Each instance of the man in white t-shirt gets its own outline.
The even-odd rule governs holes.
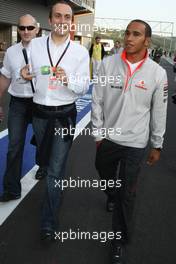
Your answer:
[[[59,1],[51,7],[49,18],[49,22],[52,28],[51,34],[46,37],[37,38],[32,41],[30,50],[32,71],[34,75],[35,88],[35,93],[33,98],[34,104],[33,121],[33,125],[39,151],[40,163],[47,167],[46,190],[42,206],[41,227],[41,239],[44,241],[52,241],[54,237],[54,233],[58,227],[58,210],[60,203],[62,191],[61,183],[65,173],[66,162],[73,138],[73,131],[76,121],[76,110],[75,101],[89,89],[89,55],[86,48],[70,40],[70,31],[73,15],[72,9],[68,2],[64,1]],[[29,80],[33,75],[28,75],[29,66],[22,69],[21,73],[24,78]]]
[[[25,64],[24,56],[22,51],[24,47],[27,52],[29,58],[29,46],[32,39],[36,37],[38,30],[37,22],[35,18],[29,14],[27,14],[20,17],[18,23],[18,32],[21,38],[21,42],[14,45],[7,49],[4,59],[0,77],[0,118],[2,122],[4,116],[3,109],[1,102],[1,99],[6,89],[8,88],[8,92],[10,95],[10,102],[8,116],[8,131],[9,143],[8,148],[6,170],[5,172],[3,186],[4,184],[4,190],[3,194],[0,198],[0,202],[6,202],[12,200],[19,199],[21,196],[21,182],[20,184],[21,177],[22,163],[25,140],[28,125],[31,121],[32,115],[32,101],[33,93],[31,83],[21,78],[20,71]]]

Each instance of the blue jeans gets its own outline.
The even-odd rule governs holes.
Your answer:
[[[117,144],[105,139],[101,144],[97,150],[96,161],[96,168],[99,174],[101,179],[108,181],[108,180],[112,180],[116,181],[117,179],[121,180],[121,187],[113,188],[107,188],[105,192],[110,198],[114,200],[115,204],[115,210],[113,211],[112,224],[114,232],[121,232],[122,238],[120,243],[124,243],[128,242],[131,238],[132,231],[133,227],[132,223],[136,192],[138,176],[145,151],[145,148],[136,148],[132,147],[124,146]],[[119,172],[117,177],[117,169],[119,165]]]
[[[58,227],[58,211],[60,204],[61,196],[62,192],[61,188],[55,186],[58,181],[64,178],[66,163],[69,151],[72,143],[72,139],[71,137],[66,141],[61,135],[57,134],[52,139],[50,154],[48,157],[48,164],[46,168],[47,170],[47,177],[45,178],[46,184],[46,188],[45,193],[42,204],[41,221],[41,230],[46,230],[55,231]],[[36,137],[37,145],[40,148],[46,129],[47,125],[48,119],[44,119],[34,116],[33,119],[33,124],[34,132]],[[57,130],[62,127],[61,123],[60,123],[59,119],[56,119],[55,124]],[[74,126],[71,120],[69,119],[70,124]]]
[[[3,185],[4,185],[4,192],[8,192],[15,195],[21,195],[21,182],[20,184],[21,176],[22,164],[24,147],[27,129],[28,124],[31,120],[31,116],[32,100],[31,98],[19,98],[11,96],[9,108],[8,119],[8,134],[9,140],[7,158],[6,168]]]

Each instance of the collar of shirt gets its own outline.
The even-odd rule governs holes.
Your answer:
[[[51,34],[50,32],[49,39],[49,47],[50,53],[53,63],[53,65],[57,65],[56,64],[58,60],[62,54],[67,45],[70,40],[70,34],[64,43],[57,45],[56,45],[52,39]]]
[[[20,44],[22,50],[24,48],[27,50],[28,56],[30,52],[30,48],[31,42],[27,44],[29,45],[25,46],[21,43],[23,42],[18,43]]]

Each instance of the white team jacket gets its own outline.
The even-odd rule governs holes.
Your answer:
[[[91,117],[94,140],[101,140],[102,138],[106,138],[118,144],[131,147],[144,148],[147,144],[150,136],[151,145],[155,148],[162,148],[163,140],[163,136],[165,132],[166,122],[167,108],[168,88],[166,71],[160,66],[149,58],[147,54],[144,59],[131,75],[129,66],[126,60],[126,54],[125,51],[120,55],[118,54],[105,58],[102,63],[99,74],[99,79],[95,85],[94,84],[92,99],[92,112]]]

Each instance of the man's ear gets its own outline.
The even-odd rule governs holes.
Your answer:
[[[38,34],[40,29],[40,25],[38,24],[37,23],[36,34]]]
[[[52,19],[48,18],[48,22],[51,27],[51,20]]]
[[[151,38],[150,37],[146,37],[144,45],[146,48],[149,48],[151,43]]]

